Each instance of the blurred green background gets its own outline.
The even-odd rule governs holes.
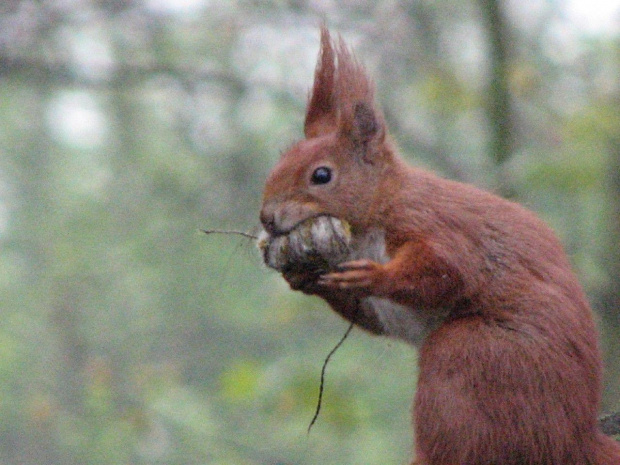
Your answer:
[[[257,231],[262,183],[281,152],[301,136],[305,102],[312,78],[322,18],[351,44],[377,83],[377,94],[403,155],[413,163],[512,197],[538,212],[560,234],[598,314],[607,364],[605,410],[620,410],[620,61],[619,10],[598,5],[598,22],[582,13],[577,0],[511,2],[496,0],[331,1],[327,0],[218,1],[208,0],[3,0],[0,9],[0,464],[405,464],[411,452],[410,404],[415,388],[415,351],[405,345],[354,331],[328,367],[323,411],[310,435],[305,433],[314,411],[323,359],[348,327],[319,300],[291,292],[277,274],[264,268],[252,242],[238,237],[203,235],[200,227]]]

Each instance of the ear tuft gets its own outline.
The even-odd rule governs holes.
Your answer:
[[[365,144],[373,141],[382,142],[385,135],[385,126],[382,113],[376,107],[374,101],[374,85],[367,75],[366,71],[353,55],[342,39],[339,39],[337,51],[337,69],[335,86],[337,98],[338,132],[355,144]]]
[[[340,36],[337,41],[333,41],[326,26],[321,26],[321,45],[312,90],[309,98],[304,127],[305,138],[311,138],[336,131],[355,144],[364,144],[371,141],[382,142],[385,135],[385,126],[382,113],[374,105],[374,87],[364,68],[356,59]]]
[[[336,70],[335,58],[335,54],[330,34],[324,23],[321,27],[321,42],[319,56],[315,72],[314,82],[308,103],[304,127],[304,131],[306,138],[311,138],[330,131],[334,130],[336,122],[335,90],[334,86]]]

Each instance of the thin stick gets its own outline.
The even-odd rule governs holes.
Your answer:
[[[225,234],[240,235],[246,238],[256,240],[259,238],[257,236],[252,234],[240,231],[232,230],[210,230],[200,229],[200,231],[206,234]]]
[[[325,376],[327,365],[333,355],[340,347],[344,342],[349,335],[352,330],[354,326],[354,322],[351,323],[346,331],[339,341],[329,353],[324,361],[321,372],[320,380],[319,393],[315,413],[308,427],[307,432],[309,434],[311,429],[315,423],[319,415],[321,409],[323,393],[324,389],[324,384]]]

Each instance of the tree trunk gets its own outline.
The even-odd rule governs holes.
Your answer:
[[[500,0],[479,0],[480,9],[483,19],[489,50],[488,57],[490,74],[486,93],[487,99],[485,103],[487,119],[490,132],[489,153],[496,166],[498,183],[497,187],[501,194],[508,197],[514,196],[513,188],[503,173],[503,165],[513,155],[515,142],[513,114],[509,82],[509,58],[510,28],[503,11]]]
[[[610,150],[608,209],[608,240],[603,261],[609,278],[606,288],[602,294],[600,303],[601,323],[606,366],[606,377],[604,399],[604,408],[615,411],[620,410],[620,344],[619,340],[620,330],[620,129],[617,129],[615,134],[611,134],[608,145]]]

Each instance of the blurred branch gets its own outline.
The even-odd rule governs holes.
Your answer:
[[[600,417],[599,424],[604,434],[612,436],[620,434],[620,412],[612,414],[607,415]]]
[[[74,64],[67,62],[21,57],[14,57],[0,54],[0,78],[17,75],[22,79],[37,83],[42,83],[62,85],[75,85],[84,87],[105,88],[118,88],[138,84],[157,75],[165,75],[170,76],[180,81],[192,82],[197,81],[217,81],[237,90],[244,90],[247,85],[245,81],[231,73],[222,71],[166,65],[161,63],[151,64],[139,64],[131,63],[119,64],[112,66],[109,72],[105,71],[94,75],[82,72]]]

